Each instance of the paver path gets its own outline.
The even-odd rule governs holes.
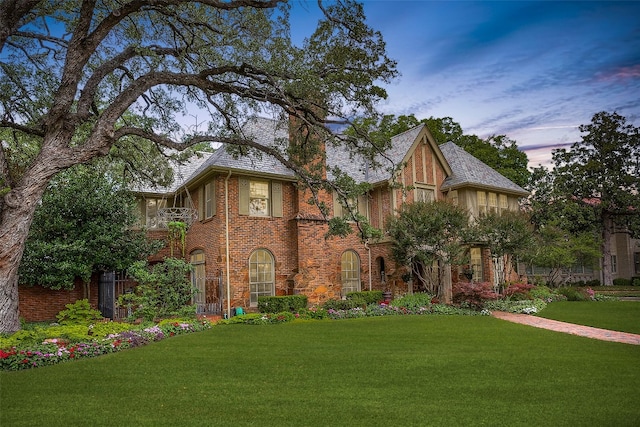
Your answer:
[[[640,345],[640,335],[630,333],[620,332],[568,323],[525,314],[519,314],[495,311],[491,315],[496,318],[508,321],[545,329],[596,339],[636,345]]]

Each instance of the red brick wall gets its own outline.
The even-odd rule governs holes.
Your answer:
[[[38,285],[32,286],[19,286],[19,303],[20,317],[29,322],[52,321],[56,321],[56,315],[61,311],[67,308],[64,305],[73,303],[80,299],[84,299],[84,286],[80,281],[76,281],[75,286],[73,290],[52,290]],[[97,277],[94,277],[89,287],[90,291],[90,303],[93,308],[97,309],[98,299],[98,292]]]

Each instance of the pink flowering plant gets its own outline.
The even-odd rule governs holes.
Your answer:
[[[110,322],[112,327],[105,327],[98,324],[85,326],[85,335],[79,338],[77,324],[71,327],[73,339],[65,338],[41,338],[44,330],[49,329],[59,333],[63,331],[64,327],[41,328],[34,331],[21,331],[16,333],[17,337],[0,338],[0,370],[19,370],[55,364],[71,360],[94,357],[123,350],[129,348],[137,347],[172,336],[205,330],[211,328],[211,323],[206,320],[185,319],[168,319],[150,327],[135,326],[123,323]],[[102,334],[100,330],[115,330],[115,332]]]

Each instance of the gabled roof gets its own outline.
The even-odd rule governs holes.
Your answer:
[[[467,187],[488,188],[521,196],[525,196],[530,193],[525,190],[502,175],[452,142],[448,142],[439,146],[443,154],[451,168],[452,174],[446,178],[441,186],[441,191],[453,190],[462,187]]]
[[[350,154],[343,146],[337,147],[326,146],[327,162],[328,167],[338,166],[341,170],[349,175],[358,183],[367,182],[374,184],[389,181],[392,177],[388,169],[392,165],[398,165],[408,160],[415,149],[421,142],[425,141],[432,147],[433,151],[447,172],[451,172],[445,158],[441,154],[436,143],[425,124],[421,124],[391,138],[391,147],[385,152],[385,156],[378,155],[376,161],[383,166],[375,169],[370,169],[364,160]],[[328,178],[333,178],[329,172]]]

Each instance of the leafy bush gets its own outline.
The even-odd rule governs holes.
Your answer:
[[[243,315],[235,316],[229,319],[222,320],[217,323],[221,324],[244,324],[255,325],[278,324],[293,321],[296,317],[296,315],[288,311],[277,313],[248,313]]]
[[[640,277],[633,277],[630,284],[633,286],[640,286]]]
[[[563,295],[551,290],[548,286],[536,286],[528,292],[532,299],[541,299],[548,303],[555,301],[565,301],[568,299]]]
[[[584,290],[584,288],[568,287],[561,287],[563,288],[558,288],[556,292],[561,295],[565,296],[568,301],[585,301],[591,299]]]
[[[615,278],[617,279],[613,279],[613,285],[616,286],[629,286],[631,285],[631,281],[630,279],[622,278]]]
[[[503,296],[508,299],[519,300],[531,299],[530,291],[536,286],[530,284],[522,283],[514,283],[509,285],[504,291]]]
[[[193,297],[198,290],[192,286],[187,274],[193,269],[191,265],[182,260],[173,258],[165,258],[163,262],[149,268],[145,261],[137,262],[127,271],[130,276],[140,284],[135,289],[134,293],[121,295],[118,301],[120,305],[131,309],[133,318],[142,318],[146,320],[151,320],[155,318],[179,315],[184,315],[186,310],[195,313],[194,309],[185,309],[184,307],[190,305]]]
[[[347,293],[346,298],[348,299],[360,301],[365,305],[372,304],[376,304],[383,300],[383,292],[378,290],[374,291],[369,291],[351,292]]]
[[[458,282],[452,286],[452,299],[455,304],[465,305],[478,310],[483,308],[485,302],[498,299],[498,295],[495,293],[491,284],[487,282],[478,283]]]
[[[308,297],[305,295],[289,295],[287,296],[262,296],[258,297],[258,310],[263,313],[276,313],[288,311],[291,312],[296,312],[307,307],[307,301]]]
[[[300,310],[298,314],[299,314],[300,318],[306,319],[310,319],[321,320],[327,318],[327,310],[323,308],[319,307],[310,307],[312,308]]]
[[[98,310],[92,309],[87,299],[81,299],[83,300],[78,300],[74,303],[64,305],[67,309],[59,312],[56,317],[61,325],[79,324],[89,324],[103,318],[101,314]]]
[[[427,293],[414,293],[412,294],[407,294],[400,298],[391,301],[390,305],[396,307],[407,309],[409,310],[418,309],[422,307],[430,307],[433,296]]]

